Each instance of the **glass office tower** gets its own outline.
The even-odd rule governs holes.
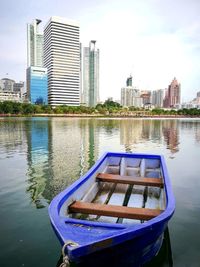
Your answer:
[[[82,101],[86,106],[95,107],[99,101],[99,50],[98,48],[97,50],[95,45],[96,41],[92,40],[93,41],[90,41],[89,47],[84,47],[83,52],[83,99]]]
[[[39,25],[41,22],[41,20],[37,19],[35,19],[32,24],[27,24],[27,67],[34,66],[43,67],[43,34],[39,33]]]
[[[29,101],[33,104],[48,104],[48,98],[47,85],[48,87],[47,78],[47,69],[43,67],[43,34],[39,32],[39,25],[42,21],[38,19],[35,19],[32,24],[27,24],[27,81],[27,94]]]
[[[35,67],[32,66],[27,69],[27,95],[29,99],[32,104],[48,104],[48,100],[47,75],[47,68]]]

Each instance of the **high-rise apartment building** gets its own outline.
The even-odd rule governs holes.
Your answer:
[[[164,107],[169,108],[173,108],[178,106],[179,104],[180,106],[181,92],[181,86],[178,82],[176,78],[175,77],[169,86],[168,89],[165,94],[164,105]]]
[[[43,67],[43,34],[39,33],[39,25],[41,22],[41,20],[37,19],[35,19],[32,24],[27,24],[27,67],[33,66],[42,67]]]
[[[77,22],[69,20],[64,18],[52,16],[46,25],[44,31],[44,65],[48,71],[48,96],[49,104],[53,106],[59,105],[63,105],[76,106],[80,104],[80,52],[79,29],[79,25]]]
[[[164,94],[164,90],[163,89],[160,89],[152,91],[151,98],[151,104],[156,107],[163,107]]]
[[[143,103],[142,97],[141,96],[141,92],[140,90],[133,87],[132,84],[132,78],[131,76],[127,79],[126,84],[128,86],[121,88],[121,105],[127,107],[133,106],[136,107],[142,107]]]
[[[99,49],[96,49],[96,41],[92,40],[93,41],[90,41],[89,47],[84,47],[83,50],[83,97],[82,102],[87,106],[93,107],[96,106],[99,101]]]
[[[142,107],[143,105],[143,99],[142,99],[140,90],[132,87],[123,87],[125,88],[121,88],[121,105],[127,107],[133,106],[136,107]]]
[[[180,104],[180,97],[181,91],[181,87],[176,78],[175,77],[169,86],[169,103],[170,107],[175,107],[175,106]]]

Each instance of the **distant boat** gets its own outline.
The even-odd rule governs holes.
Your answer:
[[[52,225],[59,240],[63,246],[64,254],[66,254],[70,261],[81,264],[87,261],[87,266],[100,266],[104,261],[112,266],[140,266],[148,262],[158,253],[163,241],[164,233],[175,209],[175,203],[164,157],[160,155],[121,153],[108,152],[101,157],[96,163],[87,173],[58,195],[53,199],[49,207],[49,213]]]

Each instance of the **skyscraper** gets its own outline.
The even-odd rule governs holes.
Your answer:
[[[79,25],[77,22],[69,20],[64,18],[52,16],[46,25],[44,31],[44,65],[48,71],[48,96],[49,104],[53,106],[59,105],[63,105],[76,106],[80,104],[80,53],[79,30]]]
[[[47,70],[48,69],[39,67],[32,66],[28,68],[27,69],[27,96],[29,100],[32,104],[48,104],[48,95],[47,90],[48,92],[47,83]]]
[[[170,107],[175,107],[175,106],[180,104],[180,99],[181,87],[176,78],[175,77],[169,86],[169,103]]]
[[[127,78],[126,83],[126,87],[121,88],[121,101],[120,101],[122,106],[128,107],[132,106],[137,107],[142,107],[142,101],[141,94],[140,90],[132,86],[132,76],[131,76]]]
[[[38,26],[41,22],[41,20],[37,19],[35,19],[32,24],[27,24],[27,67],[33,66],[42,67],[43,67],[43,34],[39,33],[39,28]]]
[[[164,102],[164,107],[169,108],[173,108],[180,104],[181,86],[178,82],[176,78],[175,77],[169,86],[167,91],[166,92]]]
[[[43,65],[43,34],[39,32],[39,25],[42,21],[38,19],[35,19],[32,24],[28,24],[27,27],[27,63],[26,78],[27,90],[27,94],[29,101],[33,104],[46,104],[48,103],[47,94],[47,70]]]
[[[84,47],[83,50],[83,98],[82,102],[86,105],[92,107],[96,106],[99,101],[99,49],[96,49],[96,41],[92,40],[93,41],[90,41],[89,47]]]
[[[164,94],[164,90],[163,89],[160,89],[152,91],[151,100],[151,104],[156,107],[163,107]]]

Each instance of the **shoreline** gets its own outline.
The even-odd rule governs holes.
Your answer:
[[[110,115],[92,114],[29,114],[25,115],[19,114],[0,114],[1,119],[2,118],[7,117],[48,117],[75,118],[116,118],[200,118],[200,115],[130,115],[125,114],[123,115],[115,115],[117,114]]]

